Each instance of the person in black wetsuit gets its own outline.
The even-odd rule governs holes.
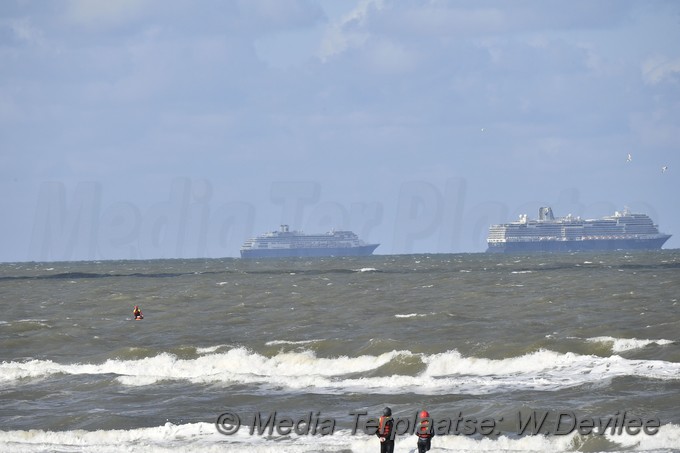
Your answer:
[[[418,453],[425,453],[430,450],[431,446],[431,439],[434,435],[434,431],[430,417],[429,413],[424,410],[419,413],[420,424],[417,429],[416,434],[418,437],[417,448],[418,446]]]
[[[379,438],[381,443],[380,453],[393,453],[395,443],[393,430],[394,428],[394,422],[391,416],[392,413],[390,407],[386,407],[383,411],[383,416],[380,417],[379,422],[379,426],[376,434]]]

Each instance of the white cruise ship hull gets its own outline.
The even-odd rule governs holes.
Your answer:
[[[663,245],[670,237],[670,235],[661,235],[656,238],[616,239],[563,240],[526,241],[504,242],[489,243],[487,252],[496,253],[550,252],[596,251],[635,250],[649,250],[660,249]]]
[[[301,257],[335,257],[358,256],[370,256],[379,244],[369,244],[369,245],[353,247],[321,248],[289,248],[267,249],[260,249],[240,250],[241,258],[278,258]]]

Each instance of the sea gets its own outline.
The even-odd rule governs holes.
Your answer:
[[[396,452],[416,452],[418,416],[425,409],[435,431],[430,452],[680,452],[680,250],[523,255],[467,254],[374,255],[370,257],[260,260],[218,259],[0,263],[0,452],[379,452],[381,443],[374,428],[385,407],[392,408]],[[138,304],[145,319],[133,320],[132,309]]]

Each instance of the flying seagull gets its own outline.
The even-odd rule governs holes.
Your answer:
[[[661,172],[664,173],[666,172],[668,168],[667,166],[663,166],[661,169]]]
[[[627,158],[627,162],[631,162],[632,160],[632,155],[629,153],[628,152]]]

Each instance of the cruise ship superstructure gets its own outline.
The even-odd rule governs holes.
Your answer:
[[[368,244],[358,238],[356,234],[350,231],[331,231],[327,233],[315,234],[306,234],[299,231],[291,231],[288,225],[281,225],[279,231],[272,231],[247,240],[240,249],[241,258],[269,258],[302,257],[356,256],[369,256],[380,244]]]
[[[660,249],[672,235],[660,233],[658,228],[647,215],[630,213],[627,209],[602,218],[585,220],[571,215],[555,219],[551,207],[540,207],[538,220],[529,220],[526,214],[520,215],[519,221],[505,224],[492,225],[489,230],[487,251],[505,253],[538,251],[555,252],[590,250],[603,250]]]

